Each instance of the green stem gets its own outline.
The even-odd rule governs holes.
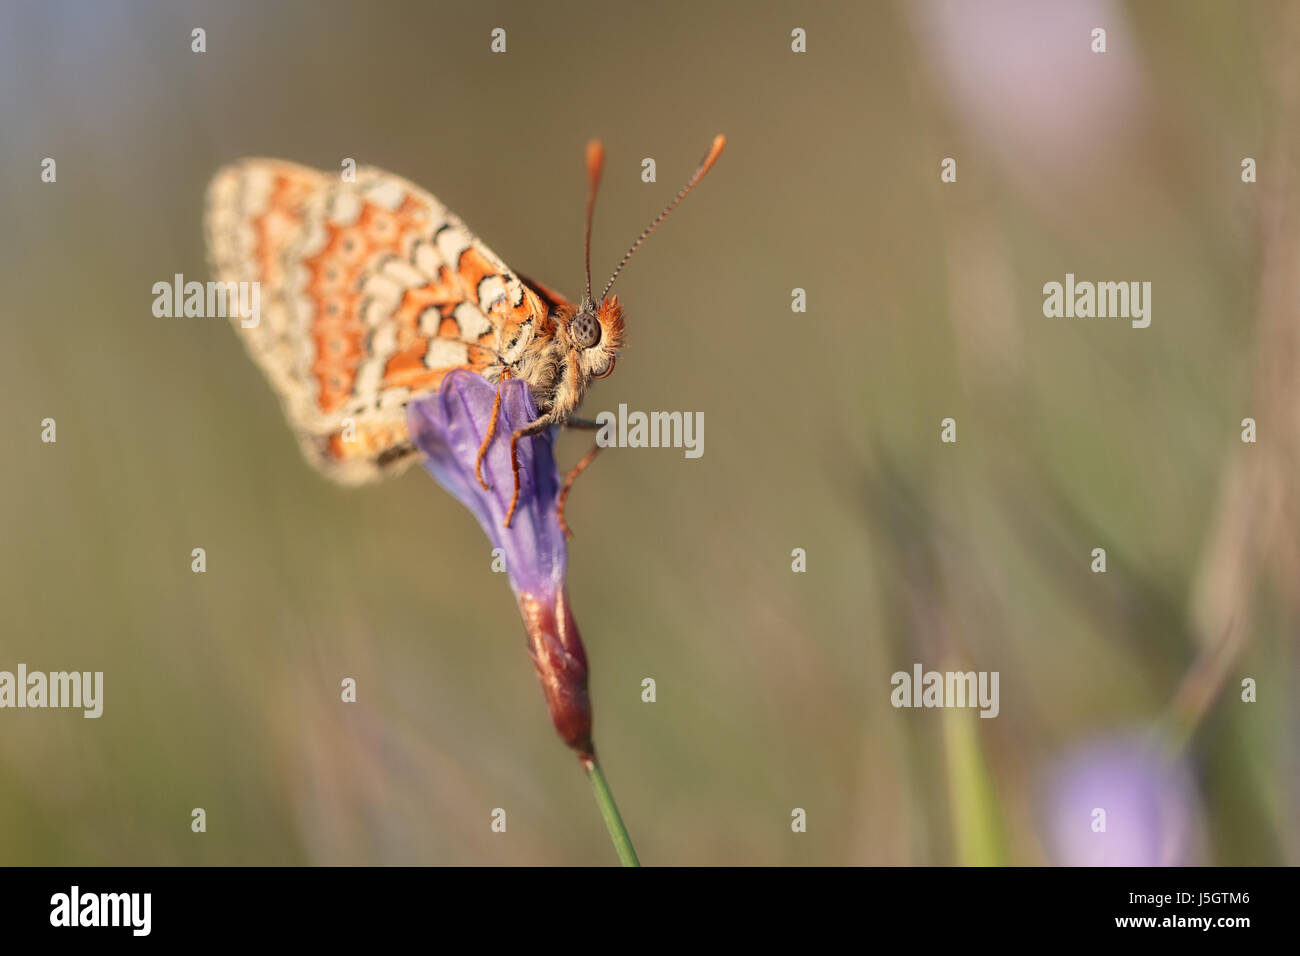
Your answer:
[[[618,810],[612,793],[601,769],[594,756],[583,756],[582,762],[590,777],[596,801],[622,865],[628,867],[636,867],[640,866],[636,853]]]

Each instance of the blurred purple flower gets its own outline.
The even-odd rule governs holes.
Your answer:
[[[1138,146],[1150,142],[1150,97],[1143,69],[1144,60],[1127,8],[1114,0],[1076,0],[1048,3],[1041,0],[918,0],[903,5],[923,58],[954,117],[976,142],[1000,161],[1012,183],[1044,209],[1075,216],[1078,205],[1113,191],[1116,175],[1131,175]],[[1092,30],[1104,27],[1109,45],[1106,54],[1092,53]]]
[[[1105,739],[1073,751],[1055,769],[1050,778],[1046,803],[1049,849],[1053,863],[1069,866],[1180,866],[1195,863],[1200,850],[1200,805],[1190,769],[1156,741],[1135,737]],[[1098,809],[1105,811],[1105,832],[1095,830]]]
[[[477,454],[488,428],[497,387],[471,371],[457,370],[446,375],[438,392],[407,404],[408,427],[416,444],[427,456],[426,467],[439,483],[472,510],[493,545],[503,551],[506,569],[525,624],[529,649],[556,728],[563,740],[585,758],[593,753],[585,651],[569,605],[566,588],[566,540],[556,512],[561,480],[552,453],[551,431],[519,440],[517,447],[520,475],[519,500],[509,528],[503,527],[514,490],[510,451],[511,431],[536,419],[538,412],[525,382],[514,378],[502,384],[497,432],[483,461],[482,474],[491,487],[485,491],[474,476]]]

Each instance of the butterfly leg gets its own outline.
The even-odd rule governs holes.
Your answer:
[[[599,452],[601,447],[599,444],[594,444],[591,449],[574,467],[566,477],[557,502],[557,516],[561,527],[566,537],[570,539],[573,535],[565,519],[565,504],[572,485],[576,479],[591,463]]]
[[[554,419],[549,415],[544,415],[536,420],[514,431],[511,436],[510,446],[511,460],[514,484],[513,496],[504,523],[504,527],[509,528],[514,513],[518,502],[520,489],[519,464],[517,454],[517,444],[519,439],[538,434],[548,428],[554,423]]]
[[[591,463],[598,453],[601,447],[598,442],[571,470],[566,477],[557,504],[557,518],[567,538],[574,535],[565,520],[565,505],[570,490],[575,480]],[[569,417],[562,423],[567,427],[586,430],[598,430],[604,427],[601,423],[593,420],[574,417]]]
[[[501,403],[501,386],[508,377],[508,371],[503,371],[499,380],[487,430],[477,454],[475,469],[475,476],[483,490],[490,490],[491,486],[482,478],[481,467],[482,461],[496,432]],[[518,482],[516,465],[516,496]],[[513,443],[512,445],[512,460],[513,458]]]

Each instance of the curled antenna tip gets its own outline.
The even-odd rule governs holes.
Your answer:
[[[594,139],[587,144],[586,151],[586,164],[589,179],[599,179],[603,167],[604,157],[604,148],[600,140]]]
[[[715,137],[708,153],[702,163],[703,170],[707,171],[717,159],[723,150],[726,144],[726,136],[718,133]]]

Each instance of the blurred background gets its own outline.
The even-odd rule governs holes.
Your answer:
[[[703,411],[704,457],[664,448],[607,451],[574,488],[569,590],[590,658],[597,746],[645,864],[1300,863],[1300,520],[1300,385],[1297,20],[1295,4],[1192,2],[749,4],[159,2],[7,2],[0,11],[0,286],[3,290],[0,669],[104,671],[104,712],[0,710],[0,862],[7,864],[611,864],[615,858],[580,767],[555,736],[527,656],[516,605],[472,516],[419,469],[360,491],[334,487],[303,462],[272,393],[225,320],[154,318],[153,282],[208,278],[201,226],[204,186],[220,164],[255,154],[337,171],[343,156],[401,174],[436,194],[512,267],[576,298],[582,291],[583,144],[600,135],[610,154],[593,237],[593,272],[602,277],[689,174],[717,131],[730,141],[715,170],[619,279],[631,343],[584,408]],[[1000,714],[891,708],[890,674],[913,667],[1000,672]],[[1120,320],[1044,319],[1041,288],[1065,276],[1153,283],[1151,328]],[[1109,834],[1079,848],[1097,806],[1113,807]],[[587,450],[582,433],[559,439],[562,468]],[[358,703],[339,702],[342,678],[358,680]],[[1257,419],[1259,442],[1241,443],[1242,418]],[[957,183],[940,183],[942,158],[957,159]],[[943,418],[957,420],[957,444],[939,442]],[[1159,757],[1134,743],[1166,730]],[[42,158],[57,159],[57,183],[40,182]],[[207,810],[207,833],[190,832],[192,808]],[[507,30],[507,53],[489,52],[494,27]],[[656,159],[658,183],[640,181],[642,158]],[[1242,158],[1258,161],[1258,183],[1242,183]],[[496,807],[508,810],[507,834],[490,832]],[[207,573],[191,573],[193,548],[206,548]],[[57,443],[39,441],[45,417],[57,420]],[[655,678],[658,702],[642,703],[642,678]],[[1258,681],[1257,703],[1240,701],[1245,677]],[[791,312],[792,289],[806,289],[807,313]],[[1093,28],[1107,30],[1106,54],[1091,52]],[[807,573],[792,573],[792,549],[806,549]]]

